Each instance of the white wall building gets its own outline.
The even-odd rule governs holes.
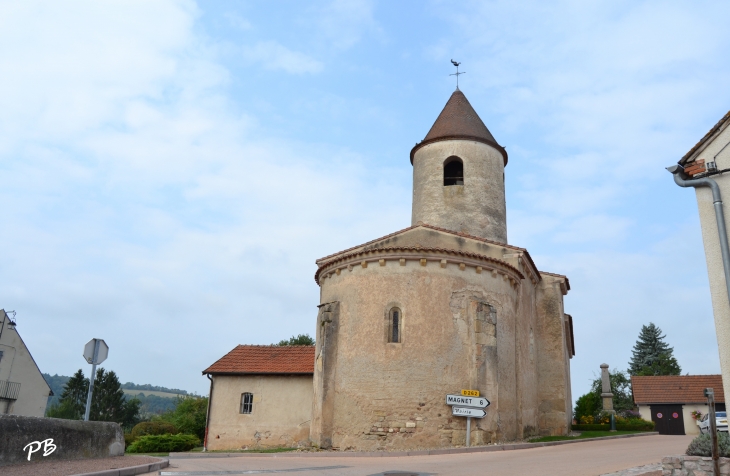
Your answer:
[[[730,249],[724,261],[722,243],[727,240],[727,232],[718,228],[730,225],[730,177],[727,173],[730,169],[730,112],[728,112],[695,146],[680,159],[678,165],[667,169],[674,174],[675,181],[679,186],[695,188],[708,273],[710,290],[718,344],[721,370],[725,393],[730,392],[730,297],[728,292],[730,281],[730,258]],[[722,217],[718,224],[717,216]]]
[[[0,414],[9,414],[27,416],[43,417],[45,413],[48,397],[53,395],[51,390],[16,328],[15,322],[8,316],[4,310],[0,309]]]

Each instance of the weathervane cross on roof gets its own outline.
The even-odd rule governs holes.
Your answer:
[[[457,91],[459,88],[458,83],[458,79],[459,75],[464,74],[466,73],[464,72],[459,72],[459,65],[462,63],[458,62],[457,62],[452,59],[451,58],[451,62],[456,68],[457,72],[449,75],[456,76],[457,85],[456,86]]]

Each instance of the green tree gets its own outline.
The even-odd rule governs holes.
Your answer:
[[[579,424],[581,420],[581,417],[594,416],[601,410],[601,401],[600,397],[591,391],[583,395],[577,399],[573,417]]]
[[[47,416],[54,418],[73,419],[77,420],[82,419],[84,415],[86,402],[88,391],[88,380],[84,376],[83,372],[80,368],[66,383],[60,397],[58,403],[50,406],[47,412]]]
[[[624,410],[632,410],[634,406],[630,377],[626,373],[614,369],[609,374],[609,380],[613,397],[613,409],[618,412]],[[574,418],[579,421],[582,416],[597,416],[599,412],[603,409],[602,402],[602,382],[600,376],[591,382],[591,390],[577,399],[574,411]]]
[[[182,433],[195,435],[202,440],[204,439],[206,418],[208,403],[208,397],[184,396],[178,396],[175,408],[162,414],[158,417],[154,418],[171,423]]]
[[[300,334],[297,336],[293,336],[288,340],[282,340],[276,345],[281,346],[287,346],[304,345],[308,346],[315,345],[315,340],[307,334]]]
[[[140,402],[136,397],[127,401],[115,372],[111,371],[107,372],[103,368],[99,368],[96,374],[89,418],[92,421],[111,421],[116,422],[126,428],[130,428],[139,422],[139,412]],[[58,404],[52,405],[46,414],[50,417],[80,420],[84,416],[89,384],[88,379],[84,378],[83,371],[79,370],[67,382]]]
[[[140,411],[141,407],[141,402],[138,398],[134,397],[133,398],[126,400],[122,424],[123,427],[128,430],[134,427],[138,423],[142,420]]]
[[[100,367],[97,371],[95,380],[90,413],[90,420],[95,421],[113,421],[121,424],[125,418],[126,403],[121,385],[114,371],[107,371]]]
[[[673,354],[673,348],[668,345],[664,340],[667,335],[662,335],[661,329],[651,323],[647,326],[643,325],[637,341],[632,351],[632,358],[629,364],[628,374],[632,375],[651,376],[660,375],[681,375],[681,368]]]

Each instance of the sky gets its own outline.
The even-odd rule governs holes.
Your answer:
[[[528,249],[540,269],[569,276],[571,287],[564,306],[574,319],[576,356],[571,360],[573,398],[585,393],[604,362],[617,369],[626,369],[641,326],[653,322],[663,330],[685,374],[720,373],[705,262],[694,191],[677,187],[664,168],[675,163],[730,109],[730,65],[727,61],[729,2],[627,1],[583,2],[431,1],[105,1],[33,2],[0,2],[0,308],[16,311],[17,328],[43,373],[68,375],[91,368],[81,357],[86,341],[103,337],[111,349],[104,365],[122,380],[172,387],[207,395],[208,381],[200,372],[238,344],[270,344],[303,332],[314,336],[319,290],[314,279],[315,259],[410,226],[412,171],[408,152],[425,135],[455,88],[451,59],[462,61],[460,87],[493,135],[509,152],[506,180],[509,243]]]

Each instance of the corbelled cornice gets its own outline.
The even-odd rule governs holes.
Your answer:
[[[487,270],[495,274],[499,274],[511,281],[513,286],[517,286],[524,276],[520,271],[505,261],[476,253],[445,248],[413,246],[402,246],[398,247],[387,247],[362,250],[341,254],[327,261],[320,261],[318,269],[314,277],[317,284],[321,284],[321,280],[332,274],[339,274],[344,270],[351,271],[356,265],[366,269],[370,263],[377,263],[381,266],[385,266],[388,261],[398,262],[402,266],[408,261],[419,261],[422,266],[426,266],[430,262],[439,264],[443,269],[450,264],[457,265],[462,271],[467,267],[475,268],[477,273]]]

